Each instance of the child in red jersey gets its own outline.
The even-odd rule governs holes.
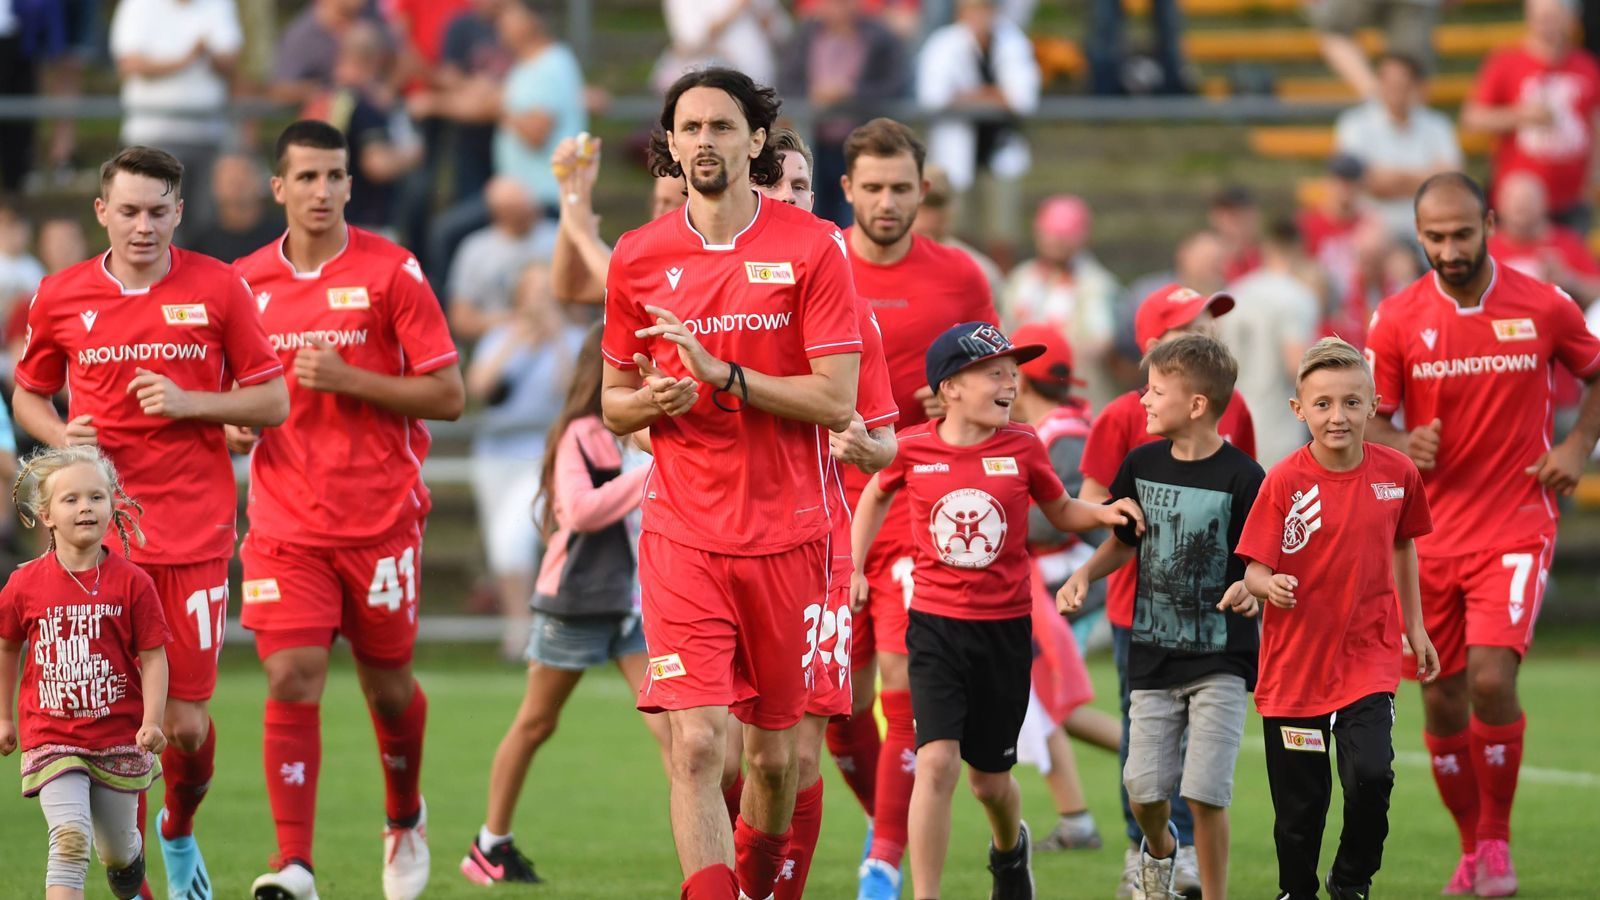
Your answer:
[[[948,414],[900,433],[898,456],[864,489],[851,538],[856,567],[851,602],[858,609],[868,600],[862,565],[896,492],[906,490],[917,553],[907,639],[911,693],[917,745],[916,771],[909,821],[912,878],[916,897],[937,897],[949,841],[951,799],[965,759],[973,792],[985,807],[993,829],[989,866],[994,878],[993,898],[1008,900],[1034,897],[1027,829],[1020,816],[1020,791],[1010,772],[1029,698],[1032,652],[1030,562],[1026,539],[1029,502],[1034,500],[1058,529],[1075,532],[1128,523],[1142,531],[1142,515],[1131,500],[1100,508],[1069,498],[1033,428],[1009,422],[1010,407],[1017,394],[1018,365],[1043,353],[1043,346],[1015,346],[993,325],[973,321],[946,330],[927,351],[926,373]]]
[[[1439,658],[1423,626],[1415,538],[1432,528],[1421,477],[1415,465],[1401,452],[1362,440],[1377,403],[1371,373],[1359,350],[1337,338],[1324,338],[1306,352],[1299,367],[1294,412],[1309,426],[1314,441],[1271,468],[1248,518],[1236,554],[1247,560],[1246,587],[1271,607],[1264,611],[1256,701],[1262,720],[1274,813],[1280,897],[1295,900],[1318,896],[1317,865],[1331,789],[1328,759],[1330,734],[1338,739],[1340,779],[1344,794],[1344,827],[1326,887],[1334,900],[1367,897],[1381,860],[1394,775],[1392,733],[1403,620],[1405,639],[1416,656],[1418,678],[1429,683],[1439,674]]]
[[[137,897],[146,869],[136,815],[138,798],[161,772],[156,757],[168,743],[161,727],[166,702],[168,673],[164,645],[170,639],[152,577],[126,559],[130,531],[143,541],[127,507],[138,507],[123,493],[113,465],[93,445],[44,450],[25,463],[12,495],[24,524],[42,523],[51,534],[48,553],[18,568],[0,593],[0,754],[8,755],[19,746],[19,731],[11,707],[24,642],[31,648],[22,668],[20,745],[23,751],[21,784],[24,796],[38,796],[49,828],[50,847],[46,878],[47,900],[82,899],[91,846],[97,846],[115,897]],[[101,543],[113,524],[122,540],[124,557],[107,550]]]

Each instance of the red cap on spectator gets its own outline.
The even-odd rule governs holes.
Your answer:
[[[1020,372],[1033,382],[1068,384],[1075,386],[1084,386],[1086,382],[1072,376],[1074,369],[1074,356],[1069,342],[1060,330],[1042,323],[1031,323],[1019,327],[1012,334],[1012,340],[1018,344],[1038,344],[1045,348],[1041,355],[1020,365]]]
[[[1135,317],[1135,336],[1141,353],[1147,351],[1151,342],[1158,339],[1169,330],[1189,324],[1208,308],[1214,316],[1221,316],[1235,307],[1235,300],[1229,293],[1220,292],[1207,296],[1175,283],[1166,285],[1147,295],[1138,307]]]
[[[1074,195],[1062,194],[1047,198],[1038,207],[1034,224],[1035,230],[1048,235],[1081,241],[1087,237],[1091,221],[1090,207],[1080,198]]]

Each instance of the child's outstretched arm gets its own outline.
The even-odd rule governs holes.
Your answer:
[[[15,708],[14,704],[19,674],[22,643],[0,638],[0,755],[8,755],[16,749],[18,744],[18,733],[15,721]]]
[[[144,705],[143,720],[136,737],[136,744],[148,752],[159,754],[166,748],[167,740],[162,729],[168,690],[168,663],[164,648],[159,646],[152,649],[140,651],[141,685]]]
[[[852,546],[853,568],[850,599],[853,612],[858,612],[865,607],[868,598],[864,567],[869,550],[886,517],[893,493],[883,491],[880,486],[880,475],[874,475],[862,492],[852,525]]]
[[[1244,582],[1246,589],[1254,596],[1265,600],[1282,609],[1291,609],[1297,604],[1294,592],[1298,585],[1298,579],[1291,575],[1276,573],[1268,566],[1252,560],[1247,566]]]
[[[1058,611],[1063,615],[1075,612],[1082,607],[1091,583],[1126,565],[1135,555],[1134,547],[1125,543],[1113,532],[1096,550],[1089,560],[1075,571],[1058,591],[1056,596]]]
[[[1424,683],[1432,683],[1440,673],[1440,664],[1437,652],[1425,630],[1421,609],[1418,560],[1414,540],[1408,539],[1395,544],[1393,562],[1395,580],[1400,602],[1403,629],[1417,664],[1417,678]]]
[[[1122,498],[1109,505],[1090,504],[1064,494],[1055,500],[1039,504],[1040,509],[1054,526],[1061,531],[1077,533],[1104,527],[1112,528],[1132,525],[1136,534],[1142,535],[1146,529],[1142,510],[1132,498]]]

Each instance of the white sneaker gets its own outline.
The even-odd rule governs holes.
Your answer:
[[[1179,846],[1176,855],[1173,890],[1180,894],[1198,896],[1201,889],[1197,853],[1193,846]]]
[[[1140,858],[1138,849],[1130,847],[1125,851],[1122,872],[1115,895],[1118,900],[1126,900],[1133,897],[1138,878]]]
[[[1161,859],[1154,858],[1147,853],[1147,841],[1141,840],[1138,880],[1133,896],[1135,900],[1169,900],[1176,896],[1173,889],[1178,845],[1176,838],[1176,830],[1172,829],[1174,841],[1174,855]]]
[[[427,813],[424,799],[416,824],[410,828],[386,827],[384,834],[384,863],[382,879],[385,900],[414,900],[421,895],[429,880],[430,868],[430,856],[426,834]]]
[[[254,900],[319,900],[313,874],[299,863],[292,863],[277,871],[262,875],[253,882],[251,890]]]

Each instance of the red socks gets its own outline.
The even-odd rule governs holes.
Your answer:
[[[791,840],[787,856],[778,872],[774,893],[776,900],[799,900],[803,897],[810,865],[819,839],[823,807],[824,780],[820,777],[813,785],[798,791],[791,825]]]
[[[843,779],[853,792],[869,817],[874,811],[878,764],[882,742],[876,719],[870,710],[846,719],[830,721],[826,730],[827,745],[837,764]]]
[[[414,682],[413,697],[405,710],[395,718],[385,719],[372,709],[371,716],[375,730],[386,784],[386,814],[391,824],[414,825],[421,808],[419,785],[427,707],[427,698],[420,685]]]
[[[766,900],[774,893],[774,883],[789,851],[793,832],[792,827],[781,834],[771,834],[760,831],[749,825],[741,816],[734,825],[737,884],[738,889],[754,900]]]
[[[887,727],[878,761],[873,838],[869,856],[896,867],[900,864],[908,838],[908,813],[915,776],[915,738],[910,691],[883,691],[880,697],[887,723]]]
[[[268,796],[275,827],[279,852],[272,864],[277,867],[297,859],[311,866],[317,788],[321,757],[319,704],[276,701],[268,698],[263,719],[263,763]]]
[[[696,872],[683,882],[679,900],[737,900],[738,888],[734,870],[720,863],[702,869]]]
[[[1473,715],[1470,725],[1471,754],[1477,774],[1477,794],[1479,810],[1476,835],[1478,840],[1510,840],[1509,822],[1523,754],[1526,716],[1522,715],[1514,722],[1504,725],[1488,725]]]
[[[736,824],[740,816],[742,796],[745,781],[742,771],[736,778],[733,783],[723,790],[723,796],[731,824]]]
[[[164,807],[166,812],[161,828],[162,836],[168,840],[192,834],[194,829],[193,819],[213,777],[216,745],[216,727],[209,719],[207,735],[201,746],[191,754],[171,743],[162,755],[163,777],[165,781]]]
[[[1424,739],[1431,758],[1433,776],[1442,799],[1456,823],[1463,855],[1475,853],[1479,812],[1479,790],[1469,732],[1464,731],[1454,735],[1442,736],[1424,732]]]

